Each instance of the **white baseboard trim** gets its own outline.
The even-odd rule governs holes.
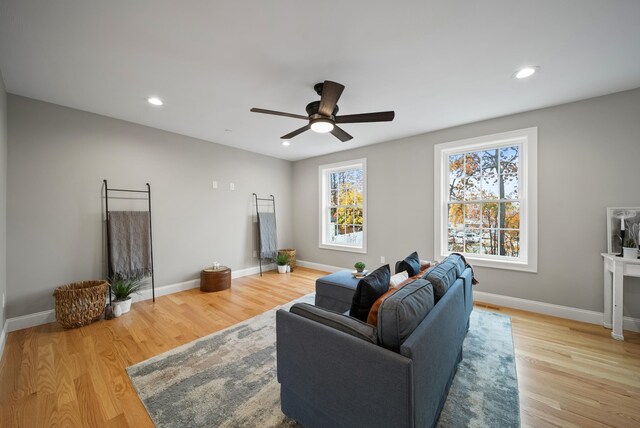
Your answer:
[[[260,273],[260,267],[258,266],[242,269],[236,271],[232,271],[232,279],[238,278],[240,277],[258,274]],[[275,263],[269,263],[271,264],[266,264],[262,266],[262,271],[264,272],[273,270],[277,269]]]
[[[6,326],[7,332],[10,332],[23,329],[48,323],[55,321],[55,310],[51,309],[52,310],[48,310],[26,315],[10,318],[6,320]]]
[[[3,326],[2,330],[0,333],[0,362],[2,359],[5,344],[7,337],[8,332],[7,331],[7,323],[5,322]]]
[[[165,295],[179,292],[194,288],[198,288],[200,280],[197,279],[187,281],[158,287],[155,288],[155,296],[158,297]],[[137,294],[132,295],[132,303],[152,299],[152,291],[150,288],[146,288]]]
[[[485,303],[547,315],[578,321],[599,325],[603,325],[603,313],[570,307],[501,295],[484,292],[474,291],[474,300]],[[349,270],[349,268],[345,268],[306,261],[298,259],[297,264],[300,266],[333,273],[342,270]],[[640,332],[640,319],[629,317],[623,317],[623,329],[635,332]]]
[[[473,291],[475,301],[542,314],[599,325],[603,325],[603,313],[599,312],[547,303],[477,291]],[[629,331],[640,332],[640,319],[628,317],[623,317],[623,329]]]
[[[349,268],[340,267],[322,264],[301,260],[297,260],[296,263],[299,266],[308,268],[322,271],[331,272],[331,273],[344,270],[349,270]]]
[[[6,339],[6,334],[10,332],[49,323],[55,321],[55,310],[49,310],[7,319],[4,328],[0,337],[0,356],[2,355],[1,350]],[[158,297],[183,291],[199,287],[200,283],[200,278],[173,284],[166,285],[155,288],[155,296]],[[260,266],[258,266],[232,271],[232,279],[260,273]],[[152,293],[151,289],[144,289],[138,294],[132,296],[132,303],[152,299]],[[275,269],[275,264],[267,264],[262,267],[263,272]]]

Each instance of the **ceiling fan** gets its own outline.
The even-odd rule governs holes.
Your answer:
[[[321,98],[319,101],[313,101],[306,106],[307,116],[264,109],[257,108],[253,108],[249,111],[261,113],[295,118],[309,121],[307,125],[281,137],[281,139],[288,140],[310,129],[319,133],[325,133],[329,132],[339,139],[344,142],[354,138],[336,124],[351,123],[376,122],[392,121],[395,115],[394,111],[379,112],[347,115],[337,115],[339,109],[337,103],[345,87],[338,83],[327,80],[322,83],[318,83],[314,85],[314,89]]]

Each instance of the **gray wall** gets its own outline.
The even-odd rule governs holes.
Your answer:
[[[1,71],[0,73],[0,331],[3,329],[5,320],[5,309],[2,305],[2,298],[6,292],[7,267],[6,260],[6,223],[7,215],[6,211],[7,181],[7,105],[7,97]]]
[[[350,268],[356,260],[362,260],[372,267],[380,265],[380,255],[390,264],[417,249],[422,258],[433,258],[433,148],[435,144],[529,127],[538,126],[539,241],[538,245],[539,261],[537,274],[478,267],[479,290],[492,293],[596,311],[603,311],[603,271],[601,253],[606,251],[606,206],[640,207],[640,88],[602,97],[485,121],[330,155],[295,162],[293,169],[294,185],[293,189],[294,237],[299,259]],[[318,248],[318,165],[363,157],[367,157],[368,179],[368,254],[364,255]],[[640,317],[640,278],[625,278],[625,315]]]
[[[7,236],[7,317],[13,317],[53,308],[52,292],[55,287],[73,281],[104,277],[101,192],[103,179],[108,179],[111,187],[143,189],[148,181],[152,189],[153,229],[156,285],[161,286],[198,278],[200,270],[216,261],[235,270],[257,266],[258,260],[252,257],[256,242],[254,233],[252,191],[262,195],[274,194],[277,201],[279,245],[292,246],[291,195],[292,166],[289,162],[93,114],[9,94],[8,99],[9,142],[8,147]],[[211,189],[213,179],[219,182],[218,190]],[[229,183],[235,182],[236,191],[229,191]],[[118,209],[118,201],[113,201],[109,208]]]

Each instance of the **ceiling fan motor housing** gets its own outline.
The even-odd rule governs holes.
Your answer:
[[[310,103],[306,106],[306,109],[307,113],[310,117],[313,115],[317,115],[319,110],[320,102],[321,101],[314,101]],[[337,104],[333,111],[332,116],[335,117],[339,110],[339,106],[338,108]]]

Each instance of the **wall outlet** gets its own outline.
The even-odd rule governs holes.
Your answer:
[[[218,189],[218,182],[216,181],[212,181],[212,188],[214,189]]]
[[[230,185],[229,186],[231,191],[234,191],[235,189],[235,185],[234,183],[230,183]]]
[[[381,256],[380,259],[380,263],[382,263],[382,264],[386,263],[385,258],[385,256]]]

